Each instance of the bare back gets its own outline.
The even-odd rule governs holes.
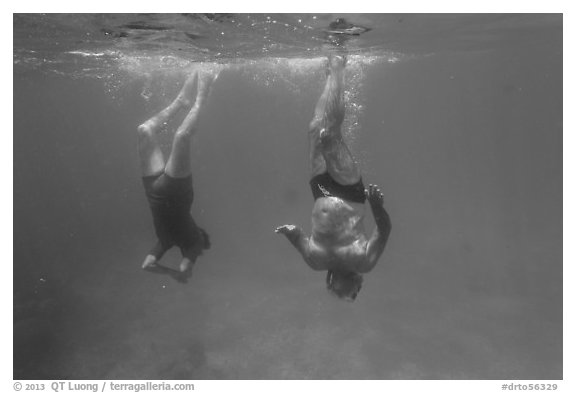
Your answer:
[[[364,204],[347,201],[337,197],[330,196],[316,199],[312,213],[312,234],[309,241],[310,255],[314,262],[322,265],[327,269],[338,269],[355,270],[356,266],[360,266],[365,261],[367,240],[363,222],[365,211]]]

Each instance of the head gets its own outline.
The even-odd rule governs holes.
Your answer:
[[[349,271],[329,270],[326,277],[327,289],[332,293],[341,299],[349,301],[354,301],[361,288],[363,279],[361,275],[357,273]]]

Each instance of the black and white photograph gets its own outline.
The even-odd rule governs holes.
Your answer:
[[[13,207],[12,307],[13,311],[12,380],[202,381],[243,380],[377,380],[535,380],[547,391],[564,379],[563,278],[563,13],[336,13],[324,5],[324,13],[13,13]]]

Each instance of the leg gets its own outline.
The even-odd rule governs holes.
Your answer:
[[[191,144],[192,138],[196,131],[199,114],[210,92],[210,87],[214,77],[208,74],[201,74],[198,79],[198,88],[196,100],[192,108],[176,132],[174,138],[172,148],[168,162],[166,165],[165,172],[168,176],[179,178],[191,175]]]
[[[341,55],[334,55],[329,58],[329,73],[324,91],[317,105],[314,118],[310,125],[310,136],[312,176],[322,173],[326,171],[340,184],[345,185],[357,183],[360,179],[360,171],[350,151],[344,141],[341,131],[345,111],[343,95],[345,57]]]
[[[316,176],[326,172],[326,161],[323,156],[320,144],[320,139],[319,132],[311,130],[308,133],[308,142],[310,153],[310,177]]]
[[[309,142],[309,160],[310,164],[311,178],[327,171],[326,162],[323,156],[320,135],[321,131],[325,128],[326,120],[327,106],[333,95],[332,88],[332,82],[333,76],[329,74],[322,94],[316,105],[314,117],[309,126],[308,138]]]
[[[361,178],[360,170],[349,149],[341,135],[338,137],[329,136],[322,139],[323,152],[327,165],[327,171],[335,181],[343,185],[351,185],[359,182]]]
[[[309,126],[309,143],[310,159],[311,177],[321,174],[327,171],[327,166],[322,152],[321,135],[329,126],[337,126],[343,122],[344,110],[343,102],[341,98],[340,84],[334,79],[340,76],[329,72],[323,92],[317,103],[315,110],[314,117]]]
[[[156,132],[155,132],[144,124],[137,127],[138,137],[138,151],[142,176],[150,176],[155,175],[163,171],[165,165],[163,155],[158,141]]]
[[[327,170],[326,166],[326,162],[323,156],[322,152],[320,134],[320,128],[314,127],[311,125],[308,133],[309,147],[309,156],[311,179],[315,176],[323,173]]]
[[[142,175],[147,176],[158,174],[164,170],[165,164],[163,156],[158,140],[157,136],[163,124],[171,118],[183,107],[190,105],[190,91],[193,85],[196,74],[194,73],[191,77],[187,79],[182,89],[176,98],[170,105],[154,116],[142,124],[137,128],[138,134],[138,150]]]

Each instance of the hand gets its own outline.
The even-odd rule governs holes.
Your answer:
[[[369,184],[369,188],[366,191],[366,195],[369,202],[372,208],[382,207],[384,202],[382,193],[379,189],[377,185],[373,184]]]
[[[156,257],[152,255],[147,255],[142,265],[142,269],[145,269],[154,268],[158,266],[156,263],[157,261]]]
[[[284,225],[276,228],[275,233],[279,233],[287,235],[292,233],[296,232],[298,228],[294,225],[288,224],[289,225]]]
[[[383,195],[379,189],[377,185],[370,184],[368,190],[366,190],[366,195],[369,202],[371,206],[376,225],[380,233],[388,234],[389,234],[391,228],[390,219],[383,205],[384,204]]]

